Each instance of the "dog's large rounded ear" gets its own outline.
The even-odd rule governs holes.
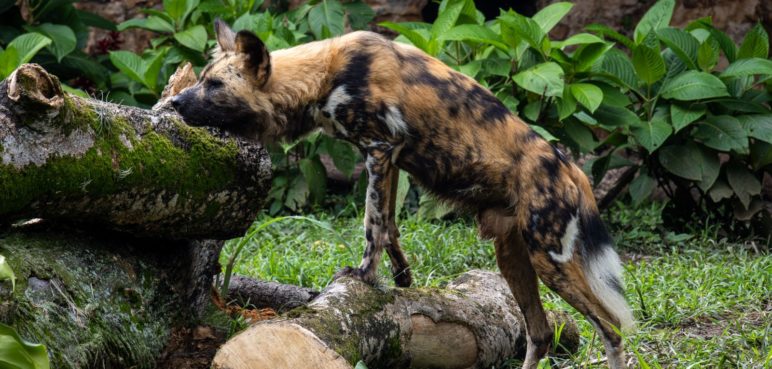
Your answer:
[[[234,31],[224,22],[219,19],[215,19],[215,32],[217,41],[220,48],[223,52],[231,51],[235,51],[235,41],[236,35]]]
[[[245,55],[245,67],[252,72],[252,76],[256,78],[258,85],[262,87],[267,81],[271,72],[270,54],[265,45],[255,34],[249,31],[239,31],[236,36],[236,51]]]

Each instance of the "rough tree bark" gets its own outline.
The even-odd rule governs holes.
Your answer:
[[[217,263],[222,241],[173,241],[157,239],[138,239],[125,234],[74,228],[43,223],[0,230],[0,254],[4,255],[17,277],[16,289],[12,291],[10,283],[0,283],[0,322],[11,325],[27,340],[45,344],[49,351],[53,368],[67,369],[84,368],[151,368],[167,344],[174,329],[197,324],[211,324],[227,320],[212,309],[209,300],[212,277],[218,272]]]
[[[522,357],[525,349],[525,330],[522,316],[506,283],[498,273],[471,270],[443,288],[396,288],[385,291],[351,279],[344,279],[334,282],[309,304],[286,313],[281,318],[257,323],[225,343],[218,352],[212,364],[216,369],[351,368],[361,359],[370,368],[488,368],[500,365],[509,358]],[[563,326],[559,345],[569,350],[575,350],[579,341],[578,331],[574,321],[566,314],[550,314],[550,321]]]
[[[251,224],[269,185],[270,163],[266,152],[260,146],[214,130],[187,127],[163,102],[151,111],[75,97],[62,92],[58,79],[36,65],[26,64],[0,84],[0,252],[18,277],[15,291],[9,283],[0,282],[0,321],[17,329],[25,339],[47,345],[54,368],[153,368],[160,355],[159,368],[208,368],[218,341],[212,338],[203,349],[197,340],[192,349],[186,342],[197,339],[197,324],[210,324],[227,332],[230,319],[213,308],[210,299],[213,275],[219,271],[218,257],[223,242],[193,238],[222,238],[240,235]],[[173,76],[164,94],[168,97],[196,80],[188,65]],[[42,221],[22,221],[42,217]]]
[[[58,79],[35,64],[26,64],[0,84],[0,225],[19,219],[36,217],[97,225],[138,235],[173,239],[210,238],[228,238],[241,234],[254,219],[269,184],[270,162],[266,153],[259,145],[214,129],[193,128],[183,123],[177,114],[163,109],[146,110],[81,98],[63,93]]]

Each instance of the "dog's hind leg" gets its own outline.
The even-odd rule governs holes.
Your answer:
[[[539,295],[537,275],[529,259],[529,254],[521,235],[515,225],[514,217],[507,216],[500,210],[484,210],[478,214],[478,219],[481,235],[486,238],[493,238],[496,252],[497,263],[502,274],[509,286],[525,318],[527,334],[527,352],[522,368],[527,369],[533,369],[537,368],[538,363],[547,353],[552,342],[553,332],[547,321]]]
[[[624,297],[621,285],[621,267],[619,259],[611,245],[611,239],[605,229],[593,204],[579,209],[568,206],[556,206],[547,202],[548,206],[544,207],[528,216],[529,224],[524,234],[530,255],[531,264],[542,281],[586,317],[599,332],[604,344],[610,368],[615,369],[625,368],[622,338],[619,332],[633,325],[633,319]]]

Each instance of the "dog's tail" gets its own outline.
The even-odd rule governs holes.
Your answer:
[[[624,294],[622,276],[622,267],[619,257],[613,247],[613,241],[599,215],[597,208],[592,204],[579,210],[579,217],[581,241],[576,243],[582,245],[583,267],[587,281],[591,289],[608,313],[612,315],[618,320],[620,325],[618,328],[624,331],[632,331],[635,324],[631,310],[625,299]]]

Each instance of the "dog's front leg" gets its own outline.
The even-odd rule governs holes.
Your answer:
[[[398,234],[394,220],[394,207],[392,197],[392,189],[397,186],[396,176],[392,174],[399,171],[390,163],[392,146],[385,143],[377,143],[366,148],[366,168],[368,175],[368,182],[364,222],[366,241],[366,246],[361,263],[358,268],[346,267],[334,275],[336,279],[343,276],[350,276],[364,281],[370,284],[374,284],[376,280],[377,270],[383,250],[387,248],[392,258],[392,264],[397,263],[399,269],[404,274],[407,266],[404,256],[395,240],[391,240]],[[391,227],[396,228],[390,232]],[[397,275],[394,280],[398,280]],[[404,280],[404,275],[400,278]]]

